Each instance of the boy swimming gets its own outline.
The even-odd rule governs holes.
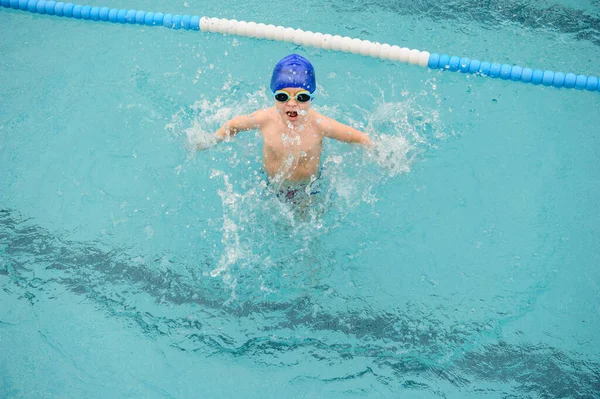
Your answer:
[[[216,133],[217,142],[226,140],[242,131],[257,129],[261,132],[263,139],[263,165],[270,183],[276,183],[281,188],[286,188],[285,195],[288,199],[295,196],[297,191],[305,191],[310,195],[312,190],[306,185],[315,181],[319,175],[323,138],[329,138],[344,142],[371,145],[371,139],[364,133],[325,116],[310,108],[316,87],[316,80],[314,68],[309,61],[297,54],[291,54],[280,60],[276,65],[273,71],[270,87],[274,97],[274,106],[267,109],[258,110],[248,115],[237,116],[225,123]],[[304,184],[306,190],[300,188]]]

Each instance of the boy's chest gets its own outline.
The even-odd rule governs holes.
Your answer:
[[[263,132],[263,144],[265,152],[270,152],[274,155],[288,155],[292,154],[301,157],[308,157],[320,154],[322,140],[322,136],[315,132],[309,130],[301,131],[278,131]]]

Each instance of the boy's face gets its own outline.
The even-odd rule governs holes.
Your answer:
[[[285,122],[289,121],[294,124],[298,122],[306,119],[308,111],[310,108],[311,101],[302,102],[297,100],[295,97],[298,92],[306,92],[306,90],[301,88],[286,88],[281,90],[287,92],[289,95],[289,100],[282,102],[275,99],[275,106],[277,111]]]

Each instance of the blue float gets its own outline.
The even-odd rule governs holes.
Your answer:
[[[553,87],[559,88],[563,87],[565,80],[565,74],[561,72],[556,72],[554,75],[553,84],[552,82]]]
[[[163,24],[164,13],[158,12],[154,14],[154,25],[159,25],[159,26]]]
[[[163,26],[169,28],[172,26],[172,15],[170,14],[165,14],[163,18]]]
[[[430,69],[434,69],[438,68],[438,66],[440,55],[437,53],[433,53],[432,55],[431,53],[428,62],[428,66]]]
[[[439,59],[438,68],[442,69],[446,69],[448,66],[450,60],[450,56],[446,54],[442,54]]]
[[[82,8],[84,8],[80,5],[75,5],[73,8],[72,14],[73,18],[77,19],[81,19],[82,15],[81,16]]]
[[[152,12],[147,12],[144,19],[144,24],[150,26],[152,26],[154,23],[154,13]]]
[[[493,63],[490,67],[489,77],[495,78],[499,77],[501,68],[501,65],[498,63]]]
[[[459,71],[462,73],[469,73],[470,59],[465,57],[464,57],[460,59],[459,67]]]
[[[135,19],[137,11],[135,10],[127,10],[126,13],[125,17],[126,23],[133,24],[135,23]]]
[[[118,21],[118,9],[112,8],[114,9],[109,9],[107,16],[107,20],[112,23],[117,23]]]
[[[504,80],[508,80],[509,79],[511,74],[512,66],[508,64],[503,64],[500,70],[500,78]]]
[[[583,90],[586,86],[587,82],[587,77],[583,75],[577,75],[575,84],[575,88],[579,90]]]
[[[480,66],[480,70],[479,71],[482,75],[487,76],[489,77],[491,64],[488,62],[482,62]]]
[[[448,65],[448,69],[453,72],[457,71],[459,70],[460,62],[460,58],[456,56],[451,56]]]
[[[83,6],[81,12],[81,18],[84,20],[90,20],[91,18],[91,11],[92,7],[90,6]]]
[[[56,16],[60,16],[60,17],[64,16],[64,2],[57,2],[55,7],[54,10]]]
[[[471,60],[469,68],[469,73],[474,74],[479,72],[481,65],[481,61],[474,59],[475,60]]]
[[[100,7],[92,7],[90,13],[90,19],[94,21],[99,21],[100,19],[99,12],[100,14]]]
[[[138,24],[142,25],[144,24],[146,12],[139,10],[141,11],[137,11],[135,17],[135,23]]]
[[[187,30],[191,29],[190,28],[190,22],[191,16],[187,15],[183,15],[182,18],[182,27]]]
[[[524,68],[521,75],[521,82],[526,83],[530,83],[532,78],[533,72],[534,71],[530,68]]]
[[[46,8],[45,13],[49,15],[55,15],[55,11],[56,1],[52,0],[46,2]]]
[[[535,69],[533,72],[531,80],[531,83],[535,85],[540,85],[542,81],[543,77],[543,71],[539,70],[540,69]]]
[[[106,7],[101,7],[99,11],[99,19],[102,21],[107,21],[109,20],[108,16],[110,11],[110,8]]]
[[[199,30],[200,28],[200,16],[192,16],[190,20],[190,26],[192,30]]]
[[[513,66],[510,73],[510,79],[513,81],[520,81],[523,70],[524,69],[520,66]]]
[[[542,85],[547,86],[551,86],[553,83],[554,76],[554,72],[552,71],[545,71],[543,72],[542,81]]]
[[[587,79],[586,90],[590,91],[594,91],[599,90],[598,85],[599,85],[599,81],[597,77],[595,76],[589,76]]]
[[[36,6],[36,12],[40,14],[46,14],[46,0],[39,0]]]
[[[567,88],[574,88],[575,86],[576,79],[576,75],[572,73],[567,73],[565,76],[565,80],[564,87]]]
[[[37,4],[38,0],[29,0],[27,6],[27,10],[33,13],[36,13],[37,11]]]
[[[178,30],[176,29],[180,29],[182,25],[182,16],[180,15],[174,15],[172,19],[172,28]]]
[[[117,14],[116,15],[116,22],[123,24],[126,24],[127,22],[127,16],[128,10],[122,9],[120,10],[116,9]]]
[[[63,16],[70,18],[73,17],[73,12],[74,4],[72,3],[65,3],[63,9]]]

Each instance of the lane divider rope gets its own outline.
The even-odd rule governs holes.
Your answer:
[[[297,45],[319,48],[326,50],[338,51],[411,64],[434,69],[479,75],[537,85],[593,91],[600,91],[600,80],[595,76],[526,68],[516,65],[493,63],[468,58],[435,53],[353,38],[277,26],[260,23],[186,15],[176,15],[133,10],[91,6],[45,0],[0,0],[0,5],[7,8],[41,14],[86,20],[150,26],[161,26],[174,29],[195,30],[293,43]]]

